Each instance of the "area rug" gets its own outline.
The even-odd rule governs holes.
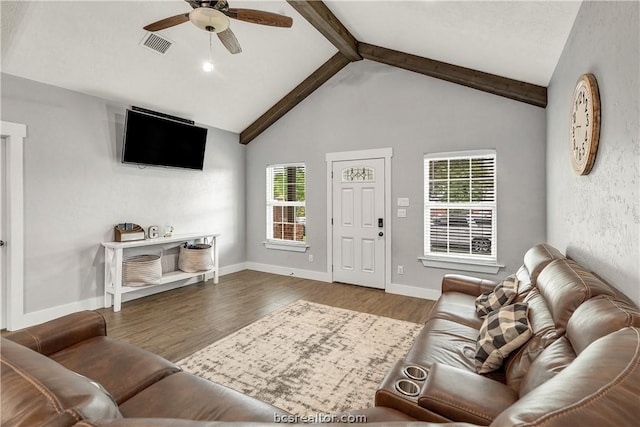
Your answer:
[[[393,364],[404,356],[422,327],[418,324],[302,301],[298,301],[239,330],[178,362],[184,370],[224,385],[297,415],[309,415],[335,413],[372,406],[376,389]]]

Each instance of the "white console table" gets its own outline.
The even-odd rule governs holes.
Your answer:
[[[108,308],[111,304],[111,296],[113,296],[113,309],[115,313],[121,310],[122,294],[134,292],[164,284],[201,276],[204,281],[213,278],[213,283],[218,284],[219,276],[218,245],[217,239],[221,234],[207,233],[189,233],[191,234],[175,235],[168,237],[122,242],[102,242],[105,252],[104,306]],[[212,254],[213,268],[207,271],[194,273],[187,273],[179,270],[163,274],[159,284],[140,286],[123,286],[122,275],[123,256],[126,249],[139,247],[164,245],[172,243],[179,243],[194,241],[212,244]]]

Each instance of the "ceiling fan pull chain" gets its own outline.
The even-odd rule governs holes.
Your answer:
[[[213,61],[212,58],[212,33],[213,32],[209,31],[209,60],[203,64],[203,69],[205,72],[209,72],[213,71],[214,67]]]
[[[213,63],[212,58],[212,32],[209,32],[209,62],[212,63]]]

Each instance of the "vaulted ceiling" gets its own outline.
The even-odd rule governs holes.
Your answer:
[[[543,107],[546,103],[546,89],[582,2],[528,1],[253,1],[229,0],[231,7],[264,10],[293,17],[292,28],[275,28],[233,20],[230,25],[243,48],[243,53],[231,55],[215,37],[211,46],[215,68],[212,73],[205,73],[200,66],[209,56],[209,35],[188,22],[156,33],[173,43],[163,55],[140,45],[147,34],[141,27],[163,18],[190,11],[192,7],[183,0],[149,1],[3,1],[1,5],[2,23],[2,72],[92,95],[116,102],[140,106],[192,119],[199,123],[239,133],[241,142],[248,143],[342,68],[360,60],[374,60]]]

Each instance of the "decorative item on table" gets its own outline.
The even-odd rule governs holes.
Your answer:
[[[123,268],[122,272],[123,276],[123,284],[126,286],[145,286],[151,284],[159,284],[162,274],[161,256],[157,255],[136,255],[138,256],[133,256],[123,261]]]
[[[131,223],[118,223],[114,228],[114,241],[118,242],[122,242],[140,240],[145,240],[145,234],[143,228],[139,225]]]
[[[178,263],[179,269],[185,272],[192,273],[211,270],[213,267],[211,245],[202,243],[194,244],[184,243],[180,248]]]
[[[151,225],[153,226],[148,227],[148,238],[151,239],[155,239],[159,237],[159,226],[155,225]]]
[[[171,237],[174,230],[174,227],[171,225],[166,225],[165,228],[164,237]]]

